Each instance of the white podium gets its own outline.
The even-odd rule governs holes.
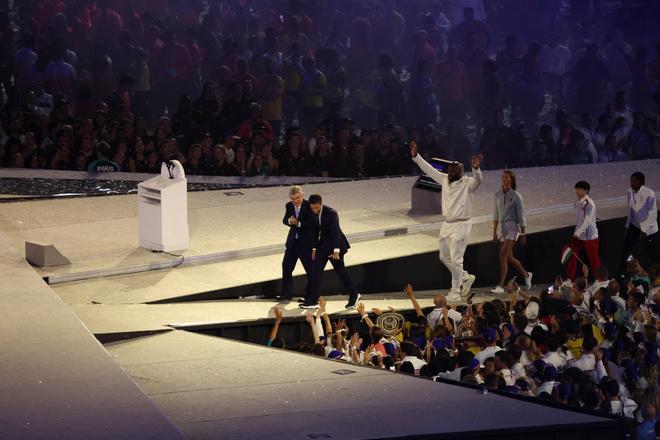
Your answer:
[[[178,161],[170,161],[169,169],[167,163],[163,163],[161,167],[161,175],[138,184],[139,245],[143,248],[160,251],[178,251],[187,249],[189,242],[188,214],[187,209],[187,181],[183,167]]]

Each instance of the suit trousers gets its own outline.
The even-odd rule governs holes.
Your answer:
[[[630,224],[626,232],[620,270],[621,273],[625,273],[625,266],[629,255],[632,255],[638,259],[642,267],[648,268],[660,258],[658,239],[660,236],[658,232],[650,235],[641,236],[641,230],[634,225]]]
[[[312,276],[309,278],[311,286],[308,286],[305,299],[308,304],[314,304],[318,303],[320,296],[322,283],[323,273],[328,261],[330,261],[336,273],[340,279],[344,288],[350,297],[354,297],[358,294],[351,280],[344,263],[344,254],[340,254],[340,259],[337,260],[329,258],[331,251],[317,251],[316,259],[312,261]]]
[[[310,285],[309,280],[311,276],[312,270],[311,248],[308,246],[302,246],[297,241],[293,246],[286,249],[284,255],[282,263],[282,273],[283,285],[282,296],[290,298],[293,296],[293,277],[292,273],[296,265],[298,260],[300,260],[308,277],[308,281],[305,294],[307,297]]]

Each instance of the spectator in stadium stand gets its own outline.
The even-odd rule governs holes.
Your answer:
[[[466,122],[467,88],[467,79],[465,65],[460,61],[456,59],[456,50],[451,46],[447,51],[446,60],[439,62],[436,66],[433,78],[438,91],[438,100],[440,117],[442,121],[447,121],[450,119],[455,119],[464,124]]]
[[[66,1],[61,5],[21,4],[1,16],[0,82],[3,89],[0,111],[3,150],[0,166],[81,168],[81,133],[74,129],[68,160],[52,160],[50,152],[35,151],[23,143],[27,133],[34,133],[37,145],[48,144],[49,134],[67,125],[76,126],[88,118],[94,121],[92,141],[105,140],[112,149],[110,159],[123,149],[129,169],[142,169],[149,152],[136,156],[136,138],[159,149],[164,138],[176,137],[181,160],[187,157],[193,144],[202,144],[203,163],[212,160],[212,146],[201,141],[207,131],[218,141],[250,119],[250,104],[261,103],[263,121],[271,124],[273,142],[294,126],[309,138],[321,121],[330,120],[326,134],[335,176],[365,176],[362,156],[371,156],[371,146],[354,141],[363,129],[374,129],[374,137],[387,131],[386,125],[410,127],[413,134],[432,124],[446,158],[464,161],[474,150],[489,148],[490,166],[500,168],[508,164],[535,166],[657,158],[660,151],[656,111],[660,102],[658,56],[650,57],[656,37],[640,34],[655,7],[627,22],[612,20],[626,15],[624,3],[592,11],[581,7],[574,16],[561,9],[521,7],[512,2],[490,11],[482,1],[431,2],[426,4],[388,0],[381,6],[348,7],[344,2],[257,4],[241,26],[242,6],[225,4],[204,9],[194,3],[175,8],[161,0],[133,4],[105,0],[89,5]],[[452,118],[463,124],[469,149],[445,144],[439,128],[447,129]],[[553,142],[525,139],[524,132],[535,134],[544,123],[554,125]],[[392,161],[398,160],[397,147],[413,140],[401,129],[390,141]],[[350,149],[337,148],[336,132],[350,120]],[[596,127],[579,127],[586,141],[574,133],[584,112],[599,122]],[[553,109],[567,107],[562,127],[552,122]],[[611,33],[587,35],[587,31],[615,21]],[[137,120],[145,121],[140,133],[120,134]],[[241,129],[249,159],[253,137]],[[173,119],[167,134],[158,123],[162,116]],[[270,172],[278,172],[274,159],[262,154]],[[491,49],[506,36],[507,44],[497,54]],[[500,108],[504,117],[500,125],[492,118]],[[408,168],[393,163],[382,172]],[[235,152],[231,147],[226,150],[229,163]],[[192,106],[180,97],[193,96]],[[512,127],[510,138],[501,127]],[[523,45],[529,49],[524,55],[517,47]]]

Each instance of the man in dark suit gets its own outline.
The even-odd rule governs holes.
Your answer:
[[[282,268],[283,288],[282,295],[277,298],[283,301],[291,301],[293,293],[293,278],[292,273],[296,265],[298,260],[300,260],[308,277],[310,277],[312,266],[312,249],[317,227],[315,217],[312,213],[308,201],[305,200],[303,190],[298,186],[292,186],[289,192],[290,201],[285,205],[285,214],[283,220],[284,225],[289,227],[289,231],[286,242],[286,247],[282,264]],[[308,281],[306,292],[309,291],[310,284]]]
[[[318,305],[324,268],[329,260],[349,295],[349,300],[345,307],[351,309],[356,308],[361,295],[355,289],[344,265],[344,256],[350,247],[347,239],[341,230],[337,211],[328,206],[323,206],[321,195],[310,195],[309,202],[311,211],[316,217],[317,234],[314,234],[314,245],[312,251],[312,274],[309,280],[311,286],[307,290],[304,303],[299,306],[304,309],[317,309]]]

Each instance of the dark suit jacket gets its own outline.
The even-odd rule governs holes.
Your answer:
[[[345,254],[350,249],[350,245],[346,237],[340,227],[338,214],[336,210],[324,204],[321,212],[320,229],[316,222],[318,234],[313,235],[316,240],[314,246],[318,252],[323,252],[325,256],[332,254],[335,249],[340,249],[340,254]]]
[[[317,232],[317,226],[315,217],[311,211],[309,203],[307,200],[303,200],[298,218],[301,223],[301,227],[289,225],[288,220],[291,216],[295,216],[295,208],[292,202],[288,202],[285,207],[285,214],[283,220],[283,224],[290,228],[289,231],[286,242],[286,248],[292,248],[296,243],[296,233],[298,236],[298,244],[310,249],[310,254],[315,239],[314,236]]]

